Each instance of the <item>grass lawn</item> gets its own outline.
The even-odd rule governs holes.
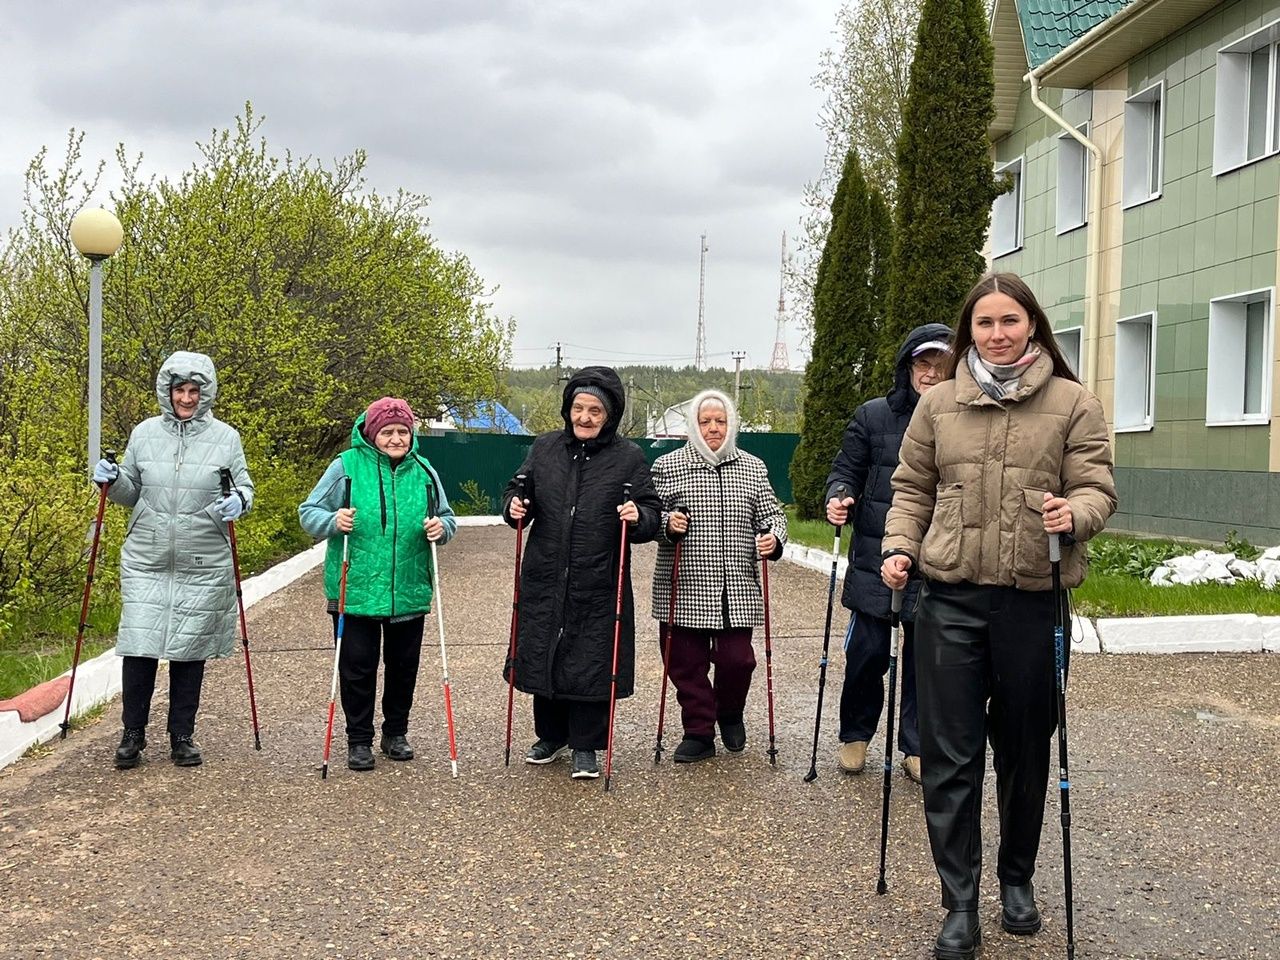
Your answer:
[[[1250,613],[1267,616],[1280,615],[1280,589],[1270,591],[1255,583],[1246,582],[1230,586],[1216,584],[1161,586],[1151,585],[1141,573],[1165,554],[1194,552],[1207,546],[1203,543],[1103,534],[1093,541],[1092,552],[1107,558],[1105,569],[1095,561],[1084,584],[1072,593],[1077,612],[1088,617],[1113,617]],[[797,519],[794,506],[787,506],[789,538],[792,542],[831,550],[835,528],[823,521],[802,521]],[[849,534],[846,529],[842,544],[846,552]],[[1211,549],[1224,550],[1220,544]]]
[[[62,674],[70,668],[74,655],[79,603],[76,607],[42,619],[19,621],[6,639],[0,642],[0,699],[8,698]],[[91,611],[81,656],[83,663],[113,646],[115,626],[119,615],[118,602],[113,599],[104,601]]]

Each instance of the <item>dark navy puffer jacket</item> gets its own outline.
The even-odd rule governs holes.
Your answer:
[[[891,478],[898,464],[901,441],[919,398],[911,384],[912,350],[929,341],[951,342],[952,330],[944,324],[932,323],[913,328],[896,355],[895,385],[888,395],[861,404],[847,425],[842,444],[827,480],[827,500],[833,498],[836,486],[842,482],[857,502],[850,515],[854,531],[849,548],[849,563],[842,594],[842,604],[846,608],[883,619],[890,618],[890,592],[881,579],[881,543],[892,498]],[[919,587],[918,577],[909,582],[903,606],[902,619],[912,621]]]

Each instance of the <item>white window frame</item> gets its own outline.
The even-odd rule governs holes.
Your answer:
[[[1058,161],[1057,170],[1056,211],[1057,235],[1062,235],[1080,228],[1088,223],[1088,208],[1090,164],[1091,159],[1088,150],[1067,132],[1058,136],[1057,157]],[[1089,122],[1076,126],[1077,131],[1087,139],[1089,135]]]
[[[1206,426],[1266,425],[1270,423],[1274,364],[1275,286],[1210,299],[1209,337],[1207,365]],[[1263,339],[1260,378],[1260,411],[1252,414],[1244,413],[1245,401],[1242,388],[1246,385],[1247,355],[1247,305],[1252,302],[1265,302],[1267,306]]]
[[[1074,335],[1076,344],[1075,349],[1075,364],[1071,367],[1079,378],[1084,359],[1084,338],[1082,325],[1075,325],[1054,330],[1054,335],[1064,356],[1068,360],[1069,366],[1072,358],[1069,351],[1065,347],[1064,340],[1067,336]]]
[[[1280,153],[1280,29],[1279,19],[1219,49],[1217,55],[1214,132],[1214,174],[1221,175]],[[1265,48],[1270,49],[1265,117],[1266,125],[1264,150],[1256,156],[1248,157],[1251,61],[1252,53]]]
[[[1015,174],[1014,187],[993,200],[991,214],[991,243],[993,260],[1021,250],[1024,244],[1025,164],[1025,156],[1020,156],[996,167],[994,172],[997,179],[1010,172]],[[1014,207],[1014,234],[1012,245],[999,243],[1006,238],[997,236],[997,213],[1001,206],[1001,202],[1012,195]]]
[[[1157,325],[1157,313],[1153,311],[1117,320],[1116,324],[1114,404],[1115,433],[1151,431],[1155,423],[1155,368]],[[1129,344],[1131,332],[1146,327],[1146,341],[1145,384],[1131,382],[1129,378],[1144,367],[1139,354],[1125,355],[1132,348]],[[1134,408],[1121,410],[1124,403],[1132,403]]]
[[[1124,210],[1162,197],[1164,160],[1165,108],[1164,83],[1162,79],[1126,99],[1124,115],[1124,148],[1122,193]],[[1152,103],[1156,105],[1154,123]]]

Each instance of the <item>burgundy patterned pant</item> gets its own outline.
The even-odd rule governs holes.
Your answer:
[[[714,738],[716,720],[737,721],[742,717],[756,660],[751,644],[752,628],[739,628],[711,631],[677,627],[672,631],[669,675],[676,689],[685,736]],[[664,646],[667,625],[662,623],[659,643]],[[715,667],[714,682],[709,674],[712,663]]]

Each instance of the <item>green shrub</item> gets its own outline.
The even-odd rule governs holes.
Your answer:
[[[460,487],[465,496],[450,504],[457,516],[485,516],[493,514],[493,506],[491,498],[485,494],[476,480],[472,479],[461,482]]]

